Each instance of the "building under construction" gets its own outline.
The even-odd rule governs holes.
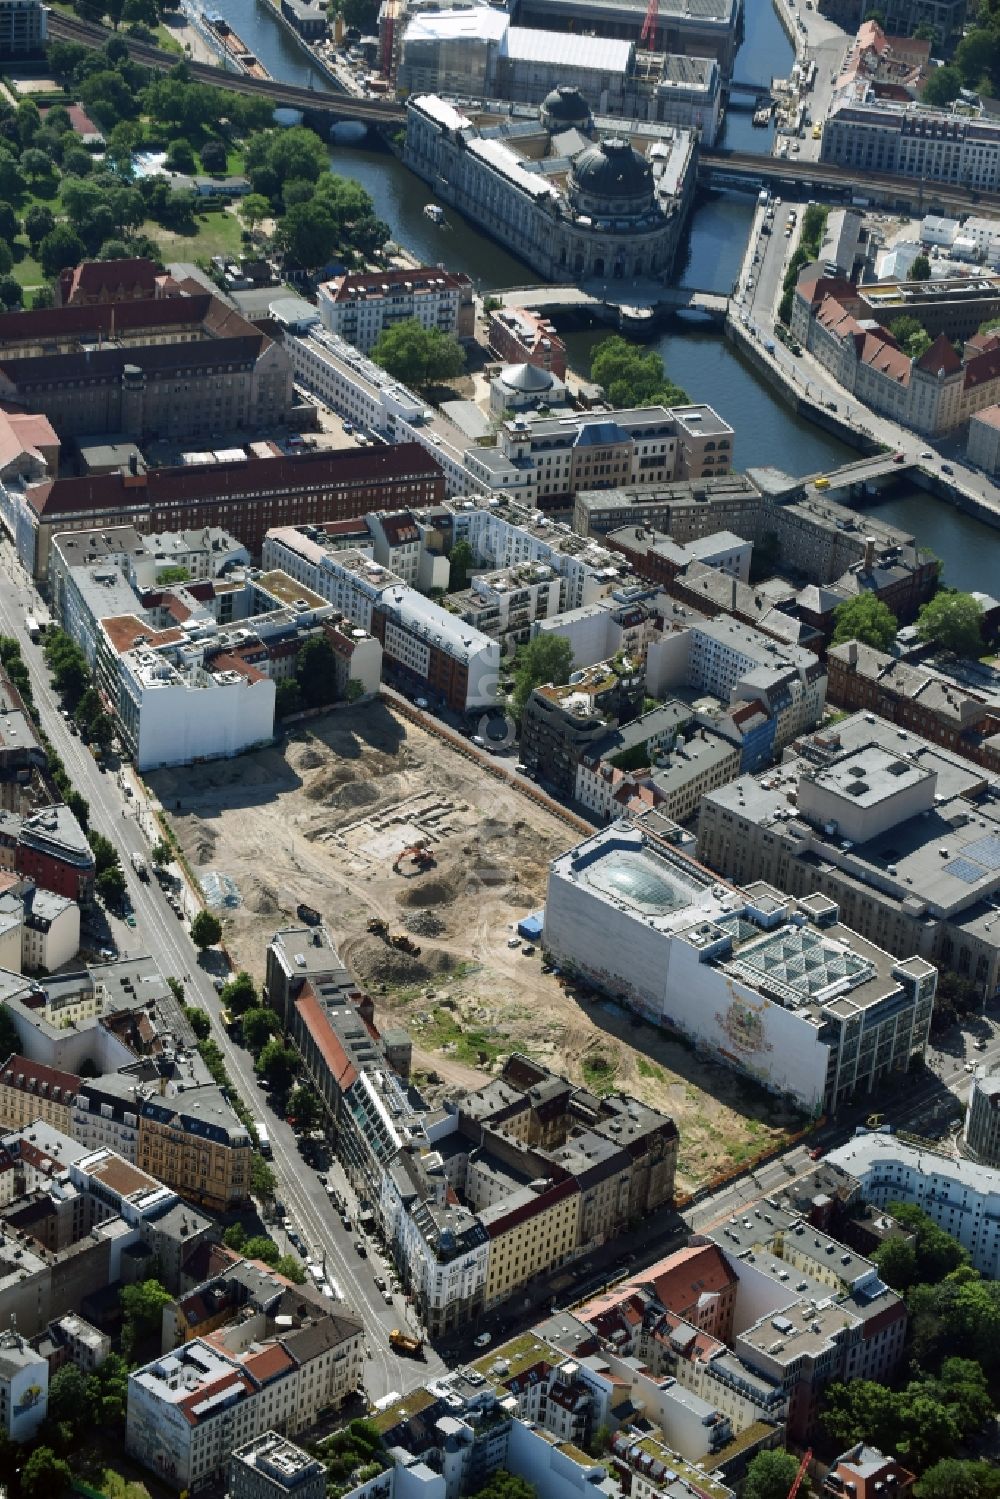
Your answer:
[[[705,146],[712,147],[719,131],[724,77],[717,58],[660,50],[659,0],[649,0],[641,37],[626,39],[581,32],[571,35],[552,30],[514,25],[505,12],[481,4],[462,9],[417,9],[408,14],[396,58],[396,85],[410,95],[435,94],[442,97],[539,105],[556,90],[574,90],[589,101],[596,114],[638,121],[656,121],[698,131]]]

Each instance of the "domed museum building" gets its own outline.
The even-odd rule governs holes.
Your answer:
[[[404,162],[428,183],[433,201],[456,208],[530,264],[542,277],[555,283],[665,277],[671,271],[695,186],[697,135],[669,124],[594,118],[584,97],[575,89],[563,86],[549,94],[540,106],[499,106],[475,114],[433,94],[409,100]]]

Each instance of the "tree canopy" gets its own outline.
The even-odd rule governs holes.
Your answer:
[[[798,1472],[799,1462],[792,1454],[781,1449],[758,1452],[749,1465],[745,1482],[742,1489],[742,1499],[786,1499]]]
[[[963,77],[960,68],[953,63],[932,69],[925,83],[920,97],[922,103],[932,106],[943,106],[951,103],[959,94],[963,86]]]
[[[519,650],[515,663],[513,705],[515,716],[520,719],[529,698],[535,687],[548,683],[563,684],[568,681],[573,659],[572,647],[566,638],[553,634],[540,634]]]
[[[229,1009],[234,1015],[240,1015],[258,1004],[258,993],[251,975],[246,970],[241,970],[224,985],[220,993],[220,1000],[223,1006]]]
[[[257,1060],[256,1068],[259,1074],[267,1079],[274,1088],[283,1091],[291,1085],[299,1068],[298,1055],[292,1047],[285,1045],[280,1039],[272,1039],[263,1047]]]
[[[421,388],[456,377],[465,367],[465,354],[455,338],[437,328],[424,328],[416,319],[408,319],[383,330],[371,352],[372,359],[405,384]]]
[[[920,609],[917,620],[917,631],[922,640],[960,656],[977,658],[984,649],[981,628],[983,613],[981,605],[971,594],[942,589]]]
[[[894,319],[889,327],[889,331],[906,354],[912,359],[919,359],[931,345],[932,339],[924,327],[916,317],[907,314]]]
[[[199,949],[204,950],[220,941],[222,933],[221,921],[210,911],[203,909],[196,914],[191,926],[191,939]]]
[[[659,405],[673,406],[688,404],[688,394],[665,375],[663,362],[658,354],[631,343],[619,335],[612,335],[597,345],[591,358],[591,378],[603,387],[612,405],[616,407]]]
[[[895,638],[898,626],[896,619],[884,602],[871,593],[861,593],[839,605],[834,612],[835,627],[831,642],[835,646],[852,640],[856,640],[882,651],[888,650]]]
[[[916,256],[910,269],[910,279],[916,281],[928,281],[931,277],[931,265],[929,257],[923,253]]]

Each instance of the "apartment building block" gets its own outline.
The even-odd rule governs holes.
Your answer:
[[[631,726],[641,713],[645,695],[645,675],[627,656],[572,672],[575,680],[564,685],[548,684],[534,689],[525,706],[521,724],[520,753],[522,762],[562,793],[575,796],[577,772],[584,755],[606,742],[610,728]],[[671,704],[674,711],[673,735],[690,716],[677,704]]]
[[[580,491],[607,489],[638,483],[652,484],[725,475],[732,465],[734,431],[707,405],[667,408],[661,406],[553,416],[519,415],[500,424],[495,447],[471,447],[466,456],[466,467],[488,492],[503,490],[528,507],[560,509]]]
[[[494,702],[499,681],[500,649],[497,642],[421,594],[362,550],[339,550],[334,539],[315,527],[287,527],[269,532],[264,545],[264,566],[280,568],[377,640],[382,648],[383,673],[396,677],[460,713]]]
[[[41,56],[44,51],[47,35],[48,8],[38,0],[3,0],[0,10],[0,54],[6,59],[12,59]]]
[[[378,273],[344,273],[317,286],[317,305],[324,328],[368,354],[383,332],[405,321],[416,321],[421,325],[469,342],[474,336],[475,312],[473,283],[467,275],[436,266],[386,270]]]
[[[22,816],[16,813],[0,811],[0,868],[29,880],[43,891],[50,891],[80,905],[88,905],[94,897],[95,860],[87,838],[73,814],[66,805],[60,803],[46,806]]]
[[[249,1199],[252,1143],[244,1126],[239,1122],[223,1092],[215,1084],[205,1084],[172,1097],[148,1096],[139,1107],[139,1129],[136,1156],[137,1165],[183,1196],[221,1213],[239,1207]]]
[[[831,1166],[838,1167],[859,1183],[865,1200],[881,1208],[895,1201],[914,1203],[968,1250],[972,1265],[990,1280],[1000,1276],[1000,1169],[944,1153],[923,1142],[917,1145],[892,1134],[860,1130],[850,1141],[830,1151],[826,1159]]]
[[[355,1318],[317,1306],[300,1287],[293,1306],[278,1302],[281,1321],[264,1309],[206,1339],[196,1339],[132,1372],[129,1379],[125,1451],[174,1491],[197,1491],[227,1469],[232,1452],[271,1429],[291,1436],[315,1424],[321,1411],[340,1404],[362,1388],[364,1328]]]
[[[76,1095],[82,1080],[76,1075],[35,1062],[14,1052],[0,1067],[0,1123],[7,1128],[22,1128],[38,1117],[65,1134],[70,1134]]]
[[[228,1486],[229,1499],[325,1499],[327,1476],[325,1465],[273,1430],[252,1439],[234,1451],[229,1465]]]
[[[988,775],[965,758],[864,711],[803,739],[782,766],[757,779],[746,776],[707,795],[702,802],[698,831],[699,859],[737,882],[757,876],[796,898],[816,893],[838,904],[845,923],[871,942],[902,957],[915,954],[972,982],[987,997],[1000,987],[1000,949],[995,932],[993,902],[1000,875],[991,855],[1000,834]]]
[[[1000,1168],[1000,1076],[977,1074],[973,1079],[966,1114],[963,1136],[966,1151],[972,1159],[987,1167]]]
[[[285,348],[228,305],[195,283],[186,283],[175,297],[73,304],[4,314],[0,328],[0,386],[5,400],[48,417],[60,437],[126,431],[139,440],[148,435],[178,438],[242,429],[267,430],[285,421],[293,405],[292,368]]]
[[[389,446],[338,451],[311,450],[293,456],[254,457],[151,469],[143,473],[53,479],[25,486],[0,485],[0,520],[12,537],[23,565],[38,579],[46,577],[51,537],[59,532],[129,525],[144,533],[220,528],[236,536],[253,557],[259,557],[266,533],[272,526],[345,520],[372,510],[438,502],[445,493],[441,467],[421,445],[401,441]]]
[[[1000,700],[955,679],[928,663],[912,662],[878,651],[862,642],[851,641],[827,651],[828,693],[829,701],[851,712],[866,711],[919,735],[929,743],[939,744],[995,773],[1000,771]]]
[[[566,349],[554,326],[549,320],[530,310],[517,308],[504,308],[490,312],[487,335],[490,349],[504,364],[528,363],[546,370],[562,381],[566,378]]]

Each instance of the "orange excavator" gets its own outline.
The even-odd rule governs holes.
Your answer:
[[[402,849],[397,856],[393,864],[393,871],[400,874],[402,862],[407,861],[413,866],[415,872],[423,872],[435,866],[436,860],[430,849],[423,843],[418,843]]]

